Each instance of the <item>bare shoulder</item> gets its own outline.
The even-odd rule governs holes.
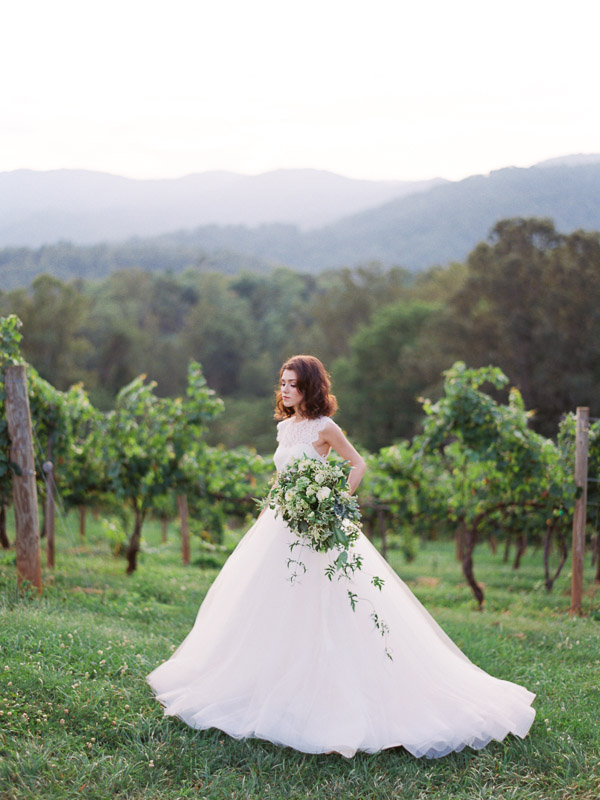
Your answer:
[[[359,470],[361,475],[364,471],[365,465],[364,459],[347,438],[341,427],[330,418],[328,418],[320,432],[320,443],[336,451],[342,458],[347,460],[351,463],[352,467]]]
[[[286,426],[289,421],[289,418],[278,421],[276,427],[276,437],[277,441],[281,441],[280,437],[284,434],[285,429],[286,431]]]
[[[345,438],[342,430],[340,426],[330,417],[324,417],[324,422],[323,426],[321,430],[324,438],[329,440],[329,437],[341,437]]]

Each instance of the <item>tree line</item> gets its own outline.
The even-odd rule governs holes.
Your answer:
[[[600,314],[596,308],[600,289],[600,235],[596,232],[558,233],[550,220],[516,219],[499,221],[487,240],[474,249],[465,261],[413,275],[400,268],[385,269],[376,263],[310,275],[284,268],[227,275],[200,266],[177,273],[130,269],[119,271],[100,281],[63,281],[50,275],[39,275],[30,286],[0,293],[0,315],[16,313],[23,322],[22,354],[46,380],[62,391],[82,380],[94,405],[103,410],[113,409],[119,390],[143,371],[155,383],[160,397],[173,397],[185,393],[189,361],[200,361],[208,383],[225,401],[225,412],[210,429],[208,441],[227,445],[250,444],[265,452],[273,451],[272,397],[280,363],[295,352],[310,352],[322,359],[331,372],[340,407],[337,419],[364,448],[374,450],[423,431],[420,396],[440,397],[443,385],[442,372],[458,359],[473,367],[493,364],[501,368],[520,391],[526,407],[534,410],[533,425],[540,434],[554,435],[561,415],[579,405],[595,406],[595,390],[600,378]],[[497,397],[506,397],[499,387]]]

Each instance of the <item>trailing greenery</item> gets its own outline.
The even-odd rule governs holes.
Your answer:
[[[526,740],[510,736],[477,752],[468,749],[435,761],[417,760],[399,748],[347,760],[337,755],[306,755],[258,740],[236,741],[216,730],[197,733],[175,718],[165,718],[143,678],[167,657],[189,631],[199,605],[218,570],[181,566],[176,530],[170,525],[168,544],[162,544],[159,525],[150,521],[140,557],[144,567],[124,582],[120,560],[111,558],[100,522],[90,521],[86,541],[79,541],[76,518],[70,517],[66,527],[58,526],[57,569],[45,573],[43,598],[15,593],[14,552],[0,557],[0,795],[7,800],[59,800],[120,798],[130,800],[174,800],[178,798],[256,800],[396,800],[468,800],[513,797],[525,800],[596,800],[600,790],[600,729],[597,723],[597,677],[600,666],[599,617],[568,618],[568,575],[560,575],[554,595],[540,592],[541,551],[528,550],[517,573],[486,546],[480,555],[479,578],[487,584],[489,600],[485,614],[474,614],[472,598],[456,571],[451,543],[427,542],[417,562],[405,563],[400,550],[390,549],[390,563],[467,655],[482,668],[499,677],[519,682],[536,692],[537,718]],[[586,611],[598,609],[597,590],[592,588],[585,600]],[[238,537],[227,531],[225,542],[230,551]],[[205,551],[197,540],[194,556]],[[586,566],[588,586],[593,574]]]

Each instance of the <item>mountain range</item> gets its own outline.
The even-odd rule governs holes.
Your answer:
[[[440,178],[424,181],[372,181],[351,179],[326,171],[306,169],[277,170],[254,176],[221,171],[196,174],[174,179],[140,180],[99,172],[63,169],[46,172],[27,170],[0,173],[0,246],[37,246],[62,240],[83,244],[120,240],[134,236],[152,236],[175,230],[214,224],[254,226],[267,223],[295,224],[302,229],[321,227],[354,213],[383,204],[392,199],[428,189],[445,182]]]
[[[552,217],[558,230],[566,233],[576,229],[600,230],[600,154],[552,159],[529,168],[507,168],[453,182],[436,179],[416,183],[359,181],[316,170],[282,170],[257,176],[242,176],[231,173],[211,173],[168,181],[137,181],[99,173],[75,171],[0,173],[0,251],[0,288],[27,284],[36,273],[48,270],[61,277],[101,277],[116,268],[131,266],[179,270],[194,264],[225,271],[267,268],[278,263],[313,272],[377,260],[386,265],[401,265],[414,271],[464,258],[501,218],[521,216]],[[90,247],[85,243],[106,241],[106,245]]]

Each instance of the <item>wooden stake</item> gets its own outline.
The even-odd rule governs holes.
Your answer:
[[[578,407],[576,415],[575,484],[581,488],[581,494],[575,503],[573,519],[572,546],[572,574],[570,615],[581,615],[582,611],[583,579],[585,543],[585,534],[587,510],[587,487],[588,453],[589,407]]]
[[[16,535],[17,579],[19,585],[25,580],[37,587],[39,594],[42,589],[41,562],[37,495],[31,422],[27,390],[25,365],[11,365],[5,369],[5,385],[6,395],[5,404],[9,436],[11,441],[10,459],[17,467],[20,474],[13,474],[12,480]]]
[[[83,504],[78,507],[79,515],[79,533],[81,538],[85,538],[86,528],[86,508]]]
[[[7,535],[6,526],[6,506],[0,502],[0,546],[4,549],[10,549],[10,542]]]
[[[188,515],[188,509],[187,496],[182,494],[177,496],[177,504],[181,527],[182,555],[184,565],[188,565],[190,561],[189,530]]]
[[[51,461],[46,461],[43,465],[43,469],[45,474],[46,490],[45,521],[47,548],[47,566],[54,569],[55,563],[55,483],[53,471],[53,465]]]

